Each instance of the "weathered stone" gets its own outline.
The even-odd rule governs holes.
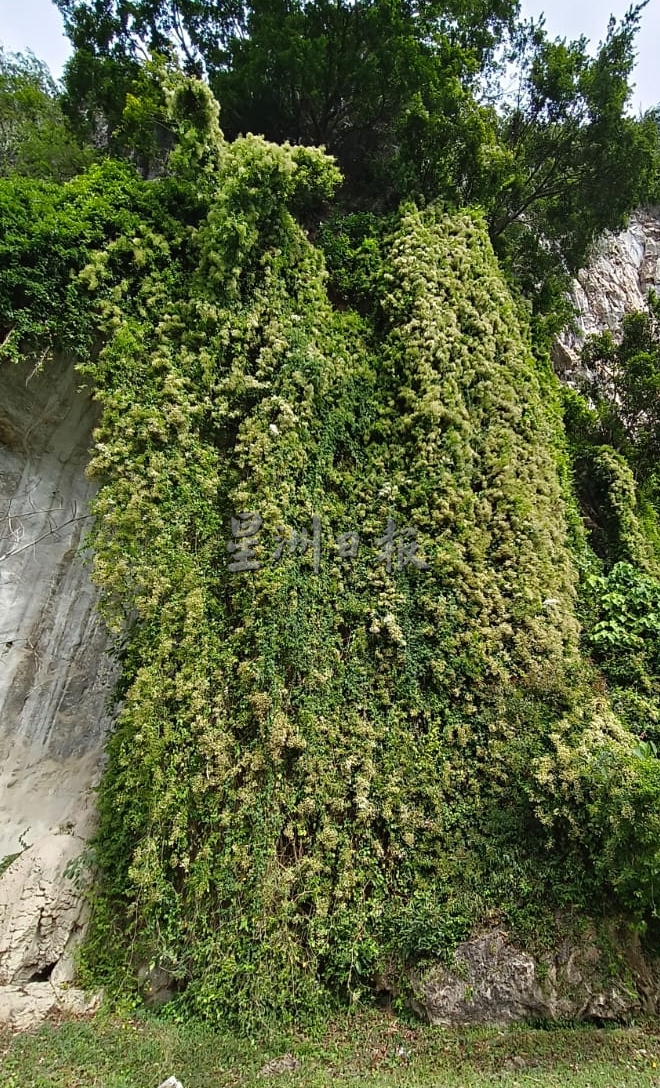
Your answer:
[[[581,271],[573,282],[572,299],[578,311],[575,330],[568,330],[558,339],[553,352],[553,360],[558,373],[568,381],[579,373],[579,352],[586,336],[609,329],[615,332],[620,328],[622,317],[628,312],[645,309],[649,288],[660,293],[660,208],[648,208],[637,211],[631,218],[628,228],[618,235],[606,234],[597,244],[588,267]]]
[[[93,824],[92,790],[101,772],[104,733],[109,725],[108,700],[114,673],[105,652],[108,640],[96,608],[98,594],[91,583],[88,569],[78,553],[89,519],[88,502],[94,488],[84,474],[96,411],[90,396],[78,391],[78,379],[71,364],[58,358],[36,371],[31,363],[0,366],[0,1020],[25,1024],[31,1007],[36,1021],[59,1000],[52,985],[72,978],[71,950],[82,930],[85,909],[78,891],[63,873],[80,853]]]
[[[491,930],[462,943],[456,951],[454,965],[449,969],[438,965],[411,979],[414,994],[413,1007],[435,1025],[505,1025],[516,1021],[572,1019],[588,1021],[623,1020],[641,1011],[654,1012],[660,1005],[660,989],[657,976],[642,955],[637,936],[625,931],[611,934],[612,947],[618,958],[619,967],[613,977],[596,941],[595,931],[591,930],[574,944],[566,938],[556,952],[537,958],[515,946],[503,930]]]
[[[98,778],[104,734],[108,725],[107,702],[114,674],[105,652],[108,640],[96,608],[98,593],[90,581],[89,570],[77,552],[89,523],[88,502],[94,487],[84,474],[96,411],[90,396],[77,391],[78,379],[70,362],[53,359],[38,373],[29,364],[0,365],[0,859],[21,849],[19,839],[27,828],[32,842],[44,832],[61,827],[76,828],[87,816],[89,789]]]
[[[143,965],[138,971],[138,979],[142,985],[145,1005],[149,1008],[158,1008],[171,1000],[175,995],[177,991],[176,981],[172,974],[159,966],[152,966]]]
[[[293,1072],[300,1068],[301,1064],[300,1060],[290,1053],[286,1053],[280,1057],[272,1059],[263,1066],[259,1071],[258,1076],[266,1078],[277,1075]]]
[[[86,917],[86,906],[72,879],[65,875],[84,849],[84,841],[76,836],[64,834],[44,834],[10,864],[0,880],[0,986],[49,980],[60,983],[71,980],[73,973],[71,955],[82,931]]]
[[[0,987],[0,1024],[17,1031],[25,1030],[56,1014],[80,1015],[92,1013],[98,1008],[101,998],[99,994],[91,996],[79,989],[59,987],[48,982]]]

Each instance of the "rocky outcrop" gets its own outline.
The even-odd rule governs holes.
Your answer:
[[[96,411],[90,396],[78,390],[78,379],[71,365],[62,359],[49,362],[41,372],[26,364],[0,366],[0,1019],[25,1022],[32,1004],[36,1017],[59,1000],[54,990],[70,977],[70,951],[82,927],[84,908],[76,885],[64,875],[81,853],[93,822],[92,790],[100,775],[104,734],[109,724],[108,699],[112,684],[112,667],[105,653],[108,639],[97,613],[97,594],[79,550],[89,519],[88,503],[93,487],[84,474]]]
[[[16,1031],[25,1030],[55,1014],[80,1015],[94,1011],[100,1004],[100,995],[89,996],[79,989],[60,986],[47,982],[0,987],[0,1024]]]
[[[646,208],[635,213],[627,229],[617,235],[607,234],[598,243],[588,267],[580,272],[573,284],[572,300],[577,310],[576,327],[565,332],[554,345],[553,362],[559,375],[570,380],[579,369],[579,352],[585,337],[609,329],[616,332],[620,327],[622,317],[628,312],[644,309],[650,288],[660,293],[660,208]]]
[[[516,946],[504,931],[495,929],[476,936],[458,946],[452,967],[435,966],[425,973],[413,977],[413,1007],[431,1023],[439,1025],[503,1025],[522,1020],[555,1021],[565,1019],[596,1022],[625,1020],[639,1013],[654,1014],[660,1007],[660,981],[656,968],[646,961],[636,935],[624,930],[607,934],[608,955],[603,952],[603,942],[592,928],[578,939],[565,938],[553,953],[536,957]]]
[[[69,983],[73,977],[71,956],[86,920],[85,904],[79,893],[76,869],[84,848],[84,840],[76,835],[47,833],[19,855],[6,870],[0,883],[0,987],[11,984],[50,981],[57,983]]]

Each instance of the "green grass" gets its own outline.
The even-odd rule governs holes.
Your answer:
[[[150,1019],[120,1019],[106,1016],[52,1023],[22,1034],[0,1033],[0,1088],[155,1088],[172,1073],[188,1088],[248,1088],[269,1083],[257,1074],[267,1060],[289,1051],[302,1062],[297,1072],[272,1077],[269,1082],[279,1088],[317,1088],[332,1085],[414,1088],[482,1088],[486,1086],[562,1088],[660,1088],[660,1026],[603,1029],[554,1027],[549,1030],[522,1027],[466,1031],[411,1026],[384,1012],[337,1020],[322,1037],[311,1039],[302,1034],[274,1037],[265,1042],[232,1038],[197,1025],[177,1026]]]

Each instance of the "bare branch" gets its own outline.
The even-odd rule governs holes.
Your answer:
[[[50,529],[34,540],[18,548],[13,549],[0,557],[0,562],[12,557],[25,551],[51,536],[56,534],[69,525],[91,518],[92,514],[71,517],[61,524]]]

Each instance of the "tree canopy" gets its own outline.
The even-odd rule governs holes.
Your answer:
[[[185,70],[204,75],[221,105],[221,123],[228,138],[251,131],[277,142],[323,146],[336,157],[345,179],[340,199],[346,210],[393,211],[401,200],[441,201],[453,208],[480,205],[486,210],[491,238],[504,265],[540,314],[558,306],[568,273],[582,266],[592,240],[606,228],[620,228],[631,209],[658,192],[658,135],[653,117],[635,119],[627,115],[636,34],[643,5],[632,8],[618,25],[612,18],[595,56],[590,56],[586,40],[550,42],[542,23],[522,23],[514,0],[478,0],[413,4],[406,0],[259,0],[254,4],[118,0],[57,0],[76,50],[66,76],[70,114],[88,127],[106,116],[110,135],[117,131],[126,95],[149,50],[180,60]]]
[[[88,164],[92,156],[91,151],[82,147],[71,131],[63,112],[58,89],[46,66],[32,55],[6,54],[0,46],[0,177],[15,174],[62,180],[72,176]]]

